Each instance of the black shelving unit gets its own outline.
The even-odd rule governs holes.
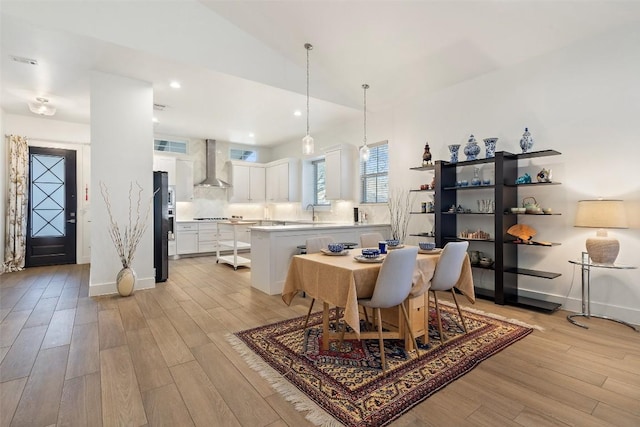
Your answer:
[[[438,187],[434,197],[435,213],[435,238],[437,247],[443,247],[447,242],[468,240],[471,244],[490,244],[494,246],[494,265],[489,269],[495,271],[495,285],[493,290],[476,288],[476,296],[493,300],[497,304],[519,306],[546,312],[552,312],[560,308],[559,304],[518,296],[518,276],[524,275],[547,279],[557,278],[561,274],[552,272],[533,270],[520,267],[518,263],[518,245],[507,232],[510,227],[518,223],[519,216],[528,214],[511,214],[510,208],[519,205],[518,188],[528,186],[538,186],[559,185],[559,182],[515,184],[518,174],[518,160],[532,158],[558,155],[562,154],[554,150],[544,150],[535,152],[517,154],[501,151],[496,153],[494,158],[452,163],[438,160],[435,165],[435,174]],[[482,191],[492,190],[495,202],[495,213],[491,214],[476,212],[449,212],[450,206],[458,206],[458,199],[457,195],[459,191]],[[495,238],[486,240],[464,239],[457,237],[458,217],[462,221],[467,217],[479,215],[493,218]],[[457,168],[479,164],[495,164],[494,185],[457,186]],[[541,251],[559,244],[554,242],[551,246],[525,245],[539,247]],[[559,215],[555,213],[541,216]]]

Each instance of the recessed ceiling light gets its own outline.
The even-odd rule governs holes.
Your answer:
[[[153,117],[152,120],[154,123],[158,123],[159,121],[157,117]]]
[[[182,88],[180,82],[176,81],[171,81],[170,83],[170,87],[176,89]]]
[[[301,111],[300,110],[296,110],[295,112],[294,110],[294,116],[298,117],[302,115]]]
[[[249,133],[249,137],[251,138],[255,137],[255,134],[253,133]]]
[[[22,57],[13,55],[10,55],[10,57],[13,61],[32,65],[38,65],[38,61],[35,59],[30,58],[26,57]]]

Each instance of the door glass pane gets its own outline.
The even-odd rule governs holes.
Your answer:
[[[32,154],[30,157],[31,185],[30,189],[31,193],[31,237],[65,237],[65,160],[63,156]]]

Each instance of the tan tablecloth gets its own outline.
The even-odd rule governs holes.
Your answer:
[[[348,256],[331,256],[320,253],[304,255],[297,255],[292,258],[282,293],[282,299],[288,306],[298,292],[303,291],[310,296],[332,305],[345,308],[344,317],[348,325],[359,335],[359,329],[358,298],[367,298],[372,296],[381,263],[362,263],[355,260],[352,255],[360,255],[360,250],[351,250]],[[413,276],[413,284],[411,296],[418,296],[428,291],[440,254],[418,254],[416,265]],[[470,302],[475,303],[474,288],[470,262],[467,255],[463,264],[460,278],[456,286],[467,298]]]

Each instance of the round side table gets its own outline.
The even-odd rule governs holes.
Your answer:
[[[606,316],[591,314],[590,303],[590,272],[592,268],[602,268],[620,270],[631,269],[635,269],[638,267],[634,266],[615,264],[601,264],[593,263],[586,252],[582,252],[582,260],[569,260],[570,263],[581,266],[582,274],[582,312],[580,313],[572,314],[567,316],[568,321],[577,326],[588,329],[589,327],[576,321],[574,318],[579,317],[591,318],[592,317],[616,322],[627,326],[637,332],[640,332],[639,328],[627,322]]]

